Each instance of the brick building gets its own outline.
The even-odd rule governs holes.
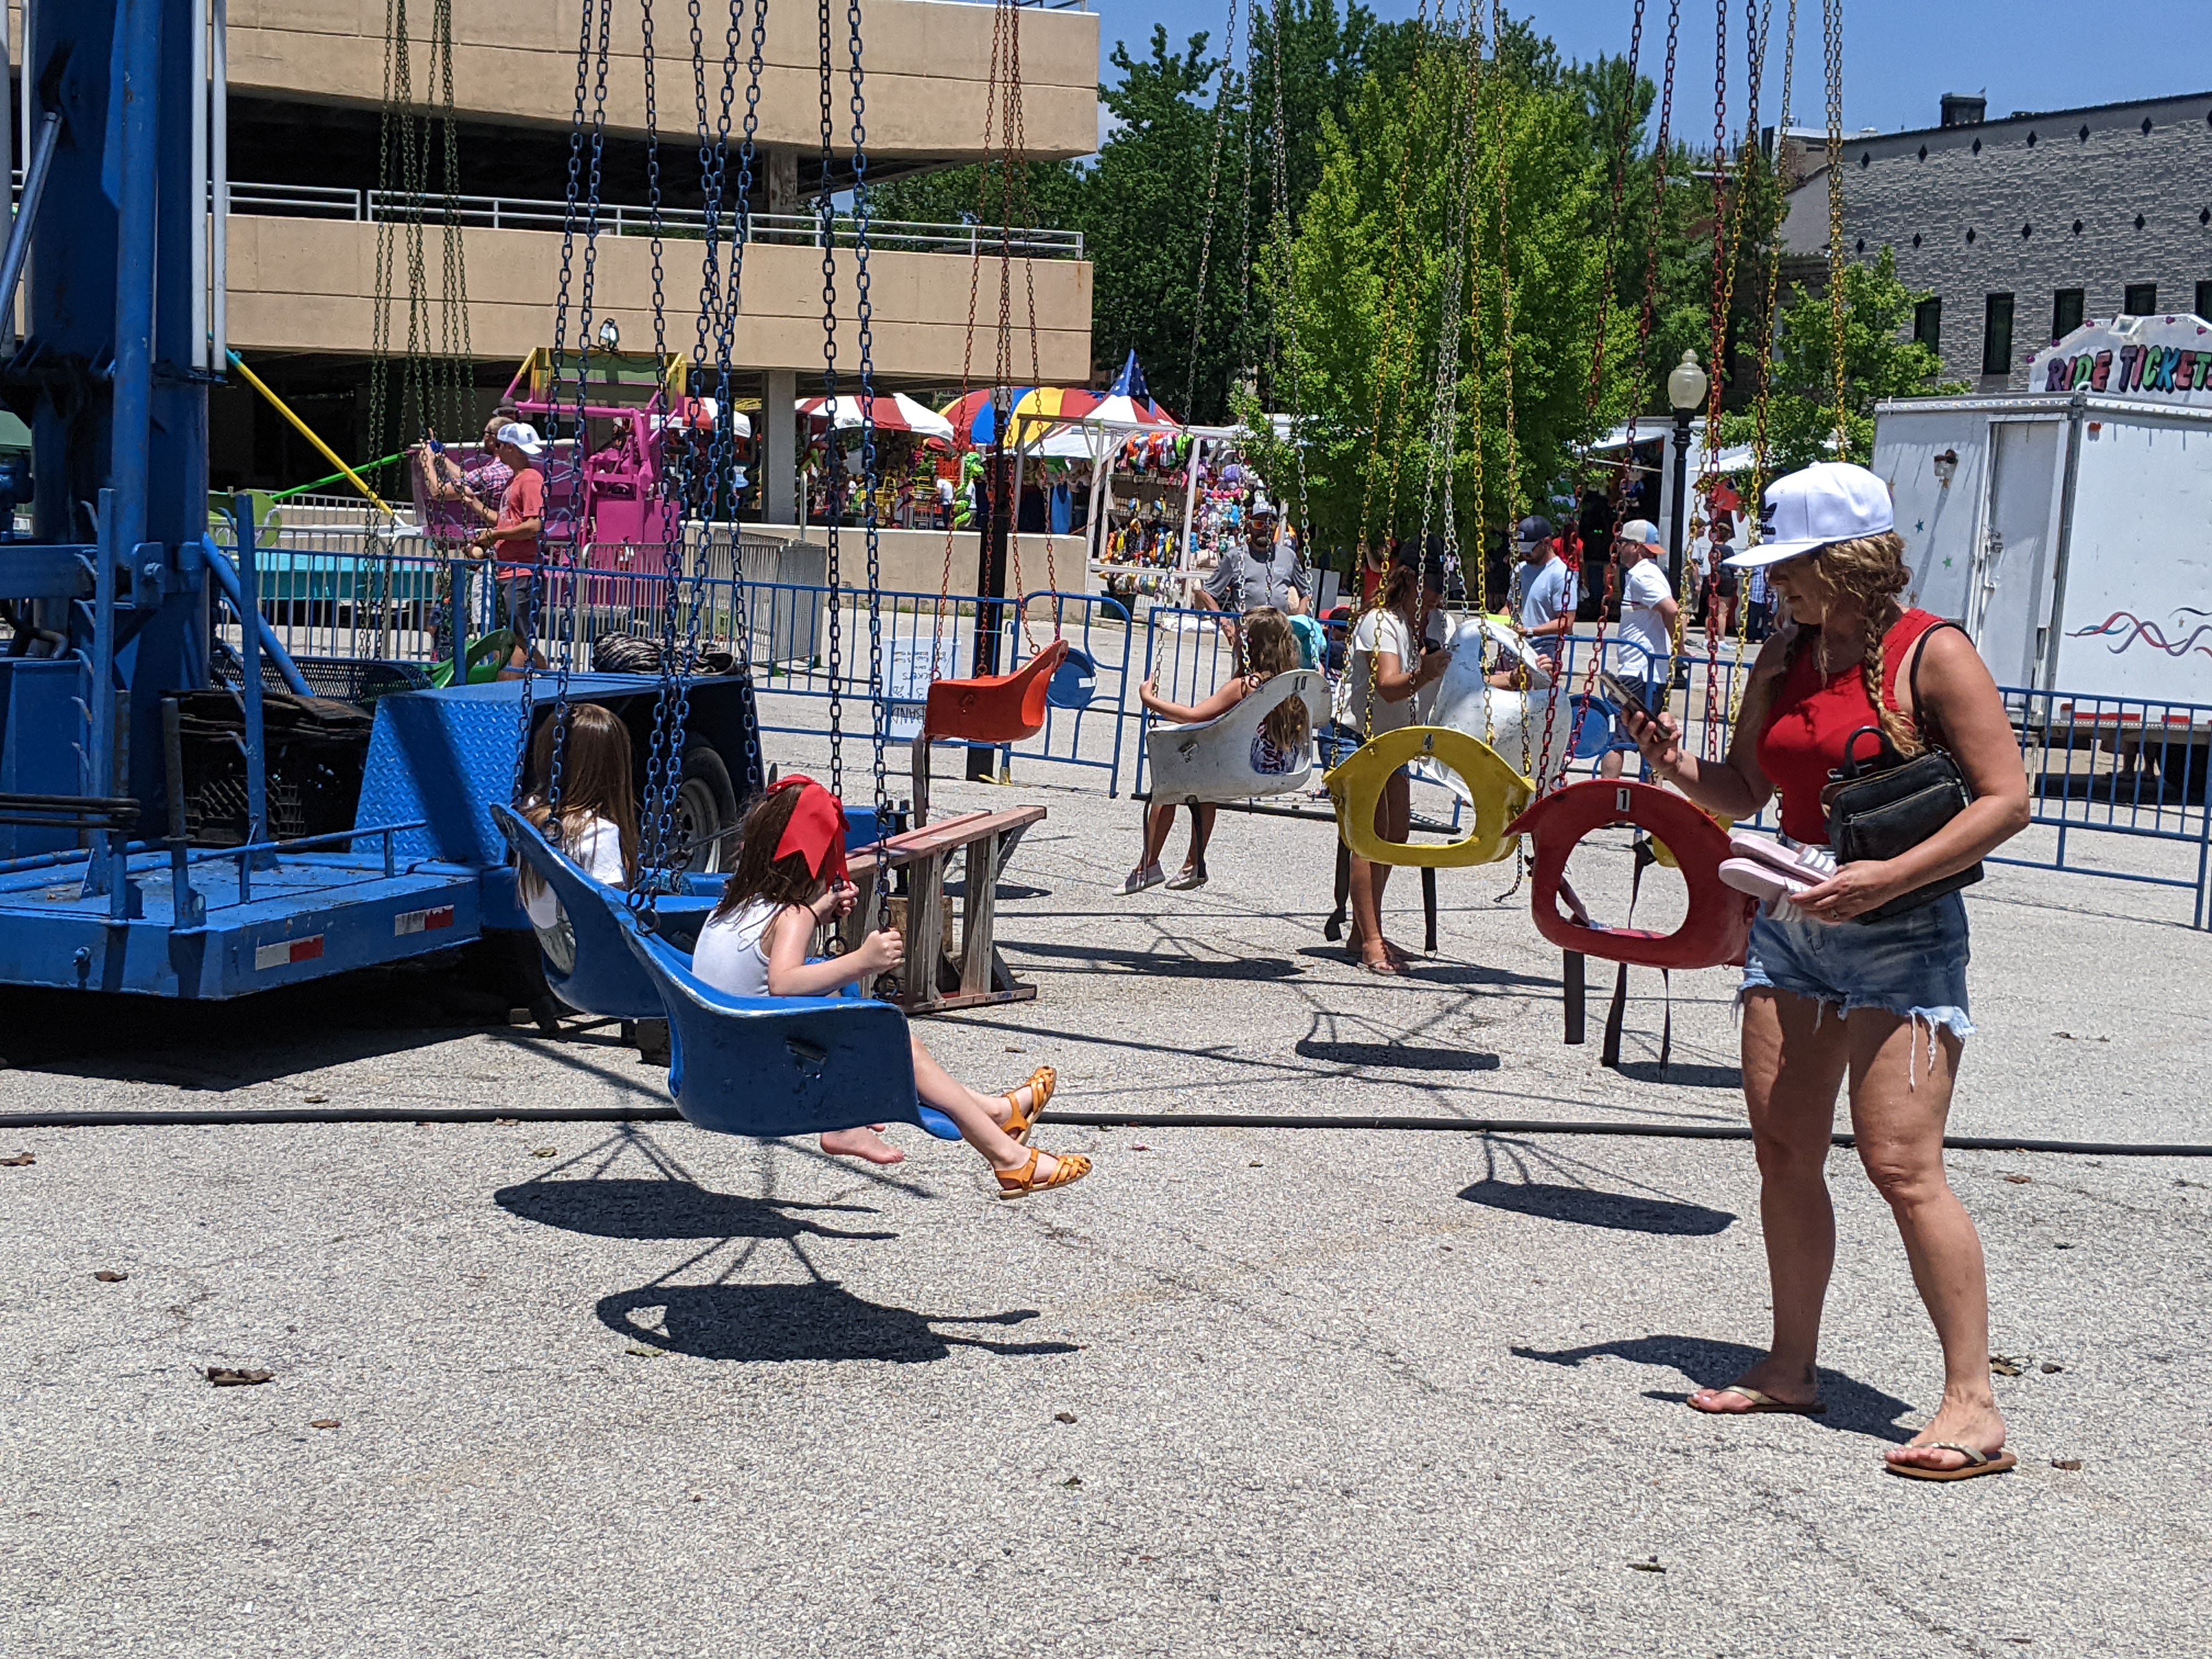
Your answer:
[[[1852,256],[1871,259],[1885,244],[1894,249],[1899,276],[1912,289],[1931,294],[1915,319],[1915,333],[1942,353],[1948,374],[1986,392],[2023,389],[2033,356],[2086,319],[2212,311],[2212,92],[2191,95],[1986,118],[1981,97],[1945,96],[1941,125],[1918,131],[1851,136],[1844,145],[1845,234]],[[1825,138],[1794,131],[1786,137],[1803,161],[1783,233],[1787,271],[1824,258],[1828,234]]]

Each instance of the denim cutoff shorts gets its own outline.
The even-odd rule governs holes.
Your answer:
[[[1929,1026],[1932,1064],[1936,1027],[1945,1027],[1962,1041],[1974,1033],[1967,1009],[1968,932],[1962,898],[1954,892],[1899,916],[1875,922],[1824,922],[1801,916],[1786,902],[1763,908],[1753,924],[1739,996],[1761,988],[1787,991],[1848,1014],[1856,1008],[1877,1008]]]

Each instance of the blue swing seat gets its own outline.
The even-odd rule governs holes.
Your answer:
[[[764,1139],[811,1134],[893,1121],[915,1124],[939,1139],[957,1139],[960,1132],[948,1117],[917,1100],[905,1017],[891,1005],[857,996],[745,998],[722,993],[697,980],[676,949],[643,929],[617,895],[600,893],[598,902],[639,965],[657,987],[669,1024],[672,1048],[668,1085],[684,1119],[703,1130]]]
[[[552,847],[533,823],[507,806],[492,804],[493,819],[517,854],[553,892],[566,915],[571,933],[570,961],[563,964],[550,952],[544,958],[547,981],[554,994],[566,1006],[594,1017],[630,1020],[665,1018],[661,993],[623,942],[621,933],[609,921],[605,903],[611,892],[590,879]],[[717,901],[720,878],[711,883],[716,893],[665,895],[658,901],[658,927],[679,938],[694,939]],[[625,908],[622,895],[612,893],[616,909]]]

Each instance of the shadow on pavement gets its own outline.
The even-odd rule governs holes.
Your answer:
[[[866,1206],[777,1202],[708,1190],[683,1179],[613,1179],[536,1181],[504,1188],[492,1196],[501,1207],[526,1220],[596,1237],[632,1239],[792,1239],[803,1236],[862,1240],[889,1240],[899,1235],[886,1231],[849,1231],[824,1227],[797,1212],[808,1211],[872,1214]]]
[[[1159,951],[1127,950],[1099,946],[1026,943],[1014,948],[1025,963],[1035,963],[1042,959],[1062,958],[1102,969],[1118,969],[1153,977],[1221,981],[1273,981],[1293,976],[1304,971],[1301,964],[1280,957],[1255,957],[1231,960],[1200,960]]]
[[[1039,1316],[1032,1309],[980,1316],[930,1316],[864,1301],[831,1282],[805,1284],[657,1285],[609,1296],[598,1304],[598,1317],[617,1334],[669,1351],[707,1359],[756,1362],[848,1360],[918,1363],[945,1359],[958,1346],[1007,1355],[1074,1353],[1078,1346],[1066,1341],[1002,1342],[937,1331],[936,1323],[1012,1326]],[[659,1310],[659,1328],[640,1315]]]
[[[1557,977],[1526,975],[1480,965],[1443,962],[1417,957],[1409,960],[1406,978],[1415,983],[1510,988],[1558,988],[1560,982]],[[1297,955],[1343,966],[1352,960],[1347,948],[1341,945],[1326,944],[1298,947]]]
[[[1294,1051],[1301,1057],[1337,1065],[1446,1072],[1486,1072],[1498,1070],[1502,1061],[1495,1053],[1381,1042],[1346,1042],[1306,1037],[1296,1043]]]
[[[1524,1215],[1601,1228],[1662,1235],[1711,1236],[1724,1231],[1738,1218],[1735,1214],[1677,1200],[1607,1192],[1576,1185],[1502,1181],[1491,1176],[1462,1190],[1459,1196],[1468,1201]]]
[[[1674,1061],[1662,1072],[1656,1060],[1624,1061],[1616,1069],[1620,1076],[1639,1081],[1677,1087],[1723,1089],[1733,1091],[1741,1091],[1742,1084],[1741,1067],[1734,1065],[1717,1065]]]
[[[1633,1364],[1672,1369],[1692,1382],[1692,1389],[1679,1391],[1655,1389],[1644,1391],[1647,1399],[1682,1403],[1695,1389],[1717,1388],[1730,1382],[1765,1356],[1763,1350],[1733,1342],[1670,1334],[1656,1334],[1555,1351],[1513,1345],[1509,1350],[1515,1357],[1575,1370],[1589,1358],[1610,1356]],[[1859,1382],[1835,1370],[1821,1367],[1817,1373],[1821,1398],[1830,1407],[1826,1415],[1802,1420],[1833,1430],[1866,1433],[1902,1443],[1916,1431],[1896,1420],[1916,1409],[1911,1403]]]

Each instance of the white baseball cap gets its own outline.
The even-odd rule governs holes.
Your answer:
[[[1663,544],[1658,528],[1653,521],[1643,519],[1627,520],[1620,526],[1616,532],[1616,539],[1655,547]]]
[[[1762,541],[1723,560],[1726,567],[1745,568],[1768,566],[1843,541],[1887,532],[1894,528],[1893,506],[1887,483],[1875,472],[1853,464],[1823,461],[1777,479],[1765,493],[1762,515]]]
[[[504,424],[496,434],[497,442],[514,446],[532,459],[538,459],[544,453],[544,445],[537,429],[528,422],[515,422]]]

